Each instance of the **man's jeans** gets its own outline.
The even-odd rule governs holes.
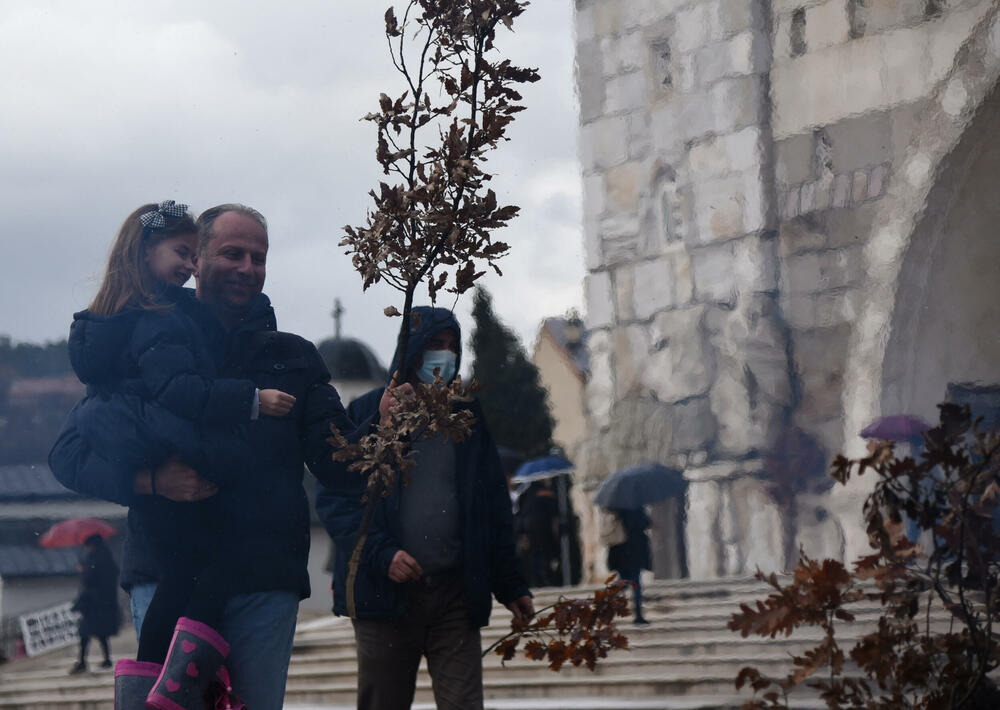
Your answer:
[[[291,653],[299,600],[298,594],[288,591],[273,591],[238,595],[227,602],[220,631],[221,635],[231,644],[231,652],[225,663],[235,692],[252,710],[282,710],[288,667]],[[156,584],[135,585],[131,591],[131,605],[137,637],[147,609],[155,591]]]
[[[483,708],[482,669],[480,630],[471,625],[467,615],[461,574],[439,581],[420,581],[411,584],[406,612],[401,618],[388,620],[354,620],[358,660],[358,710],[408,710],[412,704],[421,656],[426,656],[436,705],[439,710],[474,710]]]

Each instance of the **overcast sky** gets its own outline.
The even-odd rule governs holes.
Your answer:
[[[395,290],[374,288],[362,295],[360,278],[337,246],[344,224],[360,224],[370,201],[366,193],[381,175],[374,159],[374,127],[357,119],[377,106],[378,93],[401,90],[385,50],[381,19],[389,0],[298,0],[280,4],[239,0],[143,0],[0,0],[0,232],[3,272],[0,282],[0,332],[21,343],[65,338],[72,312],[84,308],[96,290],[111,242],[124,217],[141,203],[171,199],[190,204],[195,213],[220,202],[239,201],[258,208],[269,219],[271,239],[266,289],[277,310],[279,327],[317,341],[333,333],[330,313],[335,296],[344,302],[343,331],[370,343],[384,363],[390,359],[397,322],[380,315],[384,306],[402,303]],[[499,237],[513,246],[501,265],[504,277],[484,279],[500,315],[530,348],[541,318],[581,306],[583,266],[573,64],[572,0],[536,0],[500,42],[515,63],[538,67],[543,79],[524,90],[527,107],[509,132],[512,139],[491,162],[500,200],[521,205],[523,214]],[[470,294],[456,308],[468,335]]]

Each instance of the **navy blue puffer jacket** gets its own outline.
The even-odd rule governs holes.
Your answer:
[[[69,337],[70,360],[79,379],[88,385],[88,397],[79,405],[74,416],[82,436],[90,446],[118,462],[138,469],[157,465],[176,451],[205,477],[222,484],[245,463],[245,425],[250,422],[255,386],[251,380],[220,378],[218,372],[224,349],[224,331],[214,315],[196,298],[193,290],[167,285],[159,297],[162,308],[147,310],[132,309],[107,317],[84,311],[75,314]]]

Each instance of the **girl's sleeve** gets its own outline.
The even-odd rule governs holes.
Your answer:
[[[131,346],[143,384],[154,401],[180,417],[201,423],[236,424],[250,421],[256,390],[253,381],[224,378],[214,378],[199,370],[189,330],[169,314],[151,312],[140,318],[134,331]]]

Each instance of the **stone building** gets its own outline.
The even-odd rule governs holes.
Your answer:
[[[863,452],[858,432],[877,416],[907,412],[936,421],[935,405],[955,382],[1000,383],[1000,339],[996,335],[1000,246],[994,226],[1000,222],[1000,144],[992,140],[1000,111],[1000,19],[997,0],[575,0],[590,363],[586,484],[592,486],[609,471],[647,459],[681,467],[689,481],[684,538],[691,577],[707,577],[781,568],[800,543],[810,554],[852,557],[864,547],[857,488],[823,491],[802,483],[792,501],[797,525],[788,527],[773,491],[768,453],[791,430],[808,434],[826,454]]]

